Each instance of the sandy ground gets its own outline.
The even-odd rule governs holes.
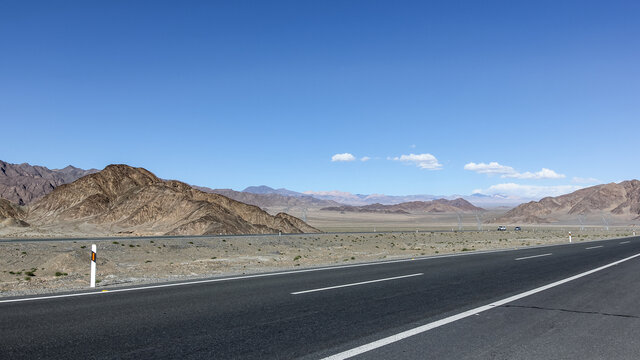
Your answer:
[[[310,208],[305,210],[297,208],[273,208],[267,210],[272,213],[285,210],[292,215],[305,219],[310,225],[327,232],[354,232],[387,231],[412,231],[419,230],[423,231],[440,230],[471,230],[486,229],[495,230],[498,225],[507,225],[511,228],[521,226],[531,229],[535,228],[540,229],[554,228],[559,230],[564,229],[585,227],[590,228],[604,228],[607,224],[620,228],[627,228],[640,227],[640,220],[636,220],[629,216],[613,216],[609,213],[595,211],[587,216],[575,215],[565,215],[553,222],[539,225],[525,224],[515,222],[499,223],[495,220],[505,214],[508,209],[492,209],[487,211],[475,213],[427,213],[393,214],[357,213],[350,212],[326,211]]]
[[[495,231],[492,225],[491,230],[456,232],[411,231],[399,233],[350,233],[196,238],[190,239],[143,238],[127,241],[116,239],[92,241],[98,245],[97,278],[99,288],[128,284],[137,284],[301,268],[322,265],[341,264],[495,249],[522,247],[569,242],[567,230],[551,227],[502,232]],[[0,243],[0,296],[10,296],[87,289],[89,282],[89,263],[91,240],[44,242],[22,241]],[[627,236],[631,235],[631,229],[613,229],[609,231],[593,228],[582,231],[573,229],[573,241],[584,241]]]

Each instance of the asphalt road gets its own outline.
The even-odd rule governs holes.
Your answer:
[[[0,300],[0,358],[10,359],[33,358],[212,359],[323,358],[566,278],[640,253],[640,237],[488,253],[480,253],[300,271],[160,287],[148,287],[88,295],[10,302]],[[640,268],[640,257],[562,285],[362,354],[357,358],[522,358],[551,357],[552,345],[564,344],[563,353],[568,357],[585,348],[585,341],[572,343],[554,342],[548,327],[566,338],[596,328],[611,332],[601,347],[613,347],[616,334],[624,337],[624,331],[638,337],[636,304],[640,290],[640,283],[634,276]],[[604,307],[613,296],[616,306]],[[590,321],[580,321],[576,316],[588,317]],[[467,340],[460,340],[460,334],[468,335]],[[570,297],[579,293],[581,300]]]
[[[449,324],[363,354],[353,359],[563,359],[638,359],[640,355],[640,310],[638,303],[640,296],[640,261],[630,261],[497,308]]]

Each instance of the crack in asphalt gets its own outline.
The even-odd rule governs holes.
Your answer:
[[[521,308],[541,310],[567,312],[571,313],[588,314],[617,317],[630,318],[640,319],[640,316],[623,314],[617,314],[609,313],[594,311],[587,311],[575,310],[559,308],[549,308],[537,306],[512,305],[503,305],[500,307],[511,308]]]

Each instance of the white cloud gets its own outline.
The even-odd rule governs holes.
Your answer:
[[[442,168],[442,164],[439,163],[436,157],[430,154],[426,153],[424,154],[417,154],[401,155],[400,157],[388,158],[395,161],[399,161],[407,163],[411,163],[423,169],[434,170],[438,170]]]
[[[489,195],[509,195],[521,197],[539,199],[548,196],[557,196],[566,194],[583,188],[583,186],[571,185],[546,186],[528,185],[524,185],[512,183],[503,183],[499,184],[493,185],[486,189],[478,189],[474,190],[474,193],[479,193]]]
[[[584,184],[593,184],[600,183],[603,181],[597,180],[599,179],[588,177],[590,178],[574,177],[573,177],[572,181],[573,183]]]
[[[334,162],[348,162],[356,160],[356,159],[353,154],[347,153],[343,153],[339,154],[336,154],[332,156],[331,161]]]
[[[512,174],[517,172],[511,167],[502,165],[496,162],[490,162],[489,164],[483,163],[478,163],[470,162],[464,166],[465,171],[466,170],[474,171],[481,174]]]
[[[558,179],[565,178],[565,175],[559,174],[552,170],[544,168],[537,172],[526,172],[522,173],[517,171],[512,167],[499,164],[498,162],[482,163],[477,163],[471,162],[464,166],[465,170],[473,171],[482,174],[499,175],[503,178],[532,179]]]
[[[363,163],[364,162],[370,160],[371,158],[367,156],[365,156],[360,159]]]
[[[532,173],[532,172],[517,173],[509,174],[505,174],[500,177],[504,178],[530,179],[558,179],[565,178],[565,175],[556,173],[555,171],[546,168],[542,168],[540,171]]]

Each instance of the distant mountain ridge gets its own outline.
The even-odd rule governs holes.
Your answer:
[[[241,191],[245,193],[260,194],[275,194],[285,196],[300,197],[304,197],[308,195],[283,188],[275,189],[265,185],[259,186],[250,186]]]
[[[417,194],[419,195],[396,195],[374,194],[356,194],[340,191],[306,191],[302,193],[289,190],[284,188],[276,189],[263,185],[259,186],[251,186],[242,191],[257,194],[277,194],[288,196],[302,197],[307,196],[322,200],[331,201],[342,205],[357,206],[374,205],[372,204],[392,205],[409,202],[420,201],[430,201],[438,199],[454,200],[460,198],[468,201],[474,205],[480,207],[513,207],[522,203],[534,199],[500,195],[488,195],[476,193],[469,195],[458,195],[456,194],[447,196],[441,195]]]
[[[278,193],[270,193],[266,192],[262,193],[243,192],[235,191],[231,189],[212,189],[205,187],[193,186],[195,188],[208,193],[214,193],[222,195],[241,202],[257,206],[264,209],[281,207],[288,208],[296,207],[299,208],[311,208],[333,206],[340,206],[341,204],[332,201],[317,199],[313,197],[302,194],[298,196],[283,195]]]
[[[475,206],[462,198],[459,198],[454,200],[440,199],[429,201],[414,201],[391,205],[375,204],[360,206],[353,206],[347,205],[343,206],[322,208],[321,210],[332,211],[350,212],[373,213],[405,214],[425,212],[432,213],[457,212],[465,212],[486,211],[483,209]]]
[[[417,195],[395,196],[380,194],[372,194],[368,195],[360,194],[354,194],[346,192],[336,191],[326,191],[318,192],[306,191],[304,194],[320,199],[329,200],[348,205],[357,206],[371,205],[377,203],[385,205],[391,205],[413,201],[429,201],[434,200],[439,197],[432,195]]]
[[[509,211],[494,222],[551,223],[564,216],[583,216],[598,213],[621,217],[628,217],[636,220],[640,220],[640,180],[630,180],[616,183],[603,184],[581,189],[566,195],[544,198],[539,201],[533,201],[520,205]]]
[[[18,205],[28,205],[41,198],[52,191],[58,186],[75,181],[77,179],[89,174],[99,171],[95,169],[86,170],[77,168],[70,165],[62,169],[51,169],[41,166],[33,166],[27,163],[15,164],[0,161],[0,197]]]

